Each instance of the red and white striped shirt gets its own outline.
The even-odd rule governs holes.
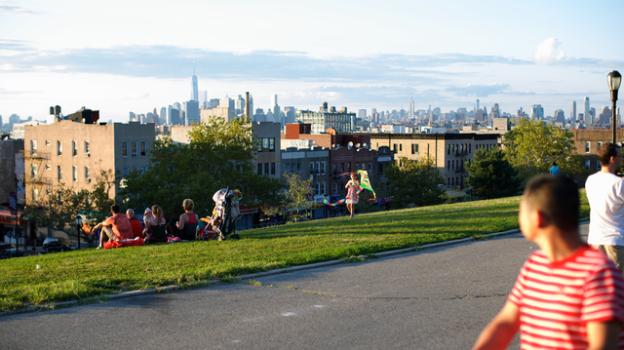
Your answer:
[[[587,322],[600,322],[617,321],[624,326],[624,279],[621,273],[603,253],[588,246],[583,246],[575,251],[572,255],[561,261],[552,262],[540,251],[532,254],[523,267],[509,296],[509,300],[519,308],[520,326],[520,340],[522,349],[586,349],[588,345],[586,326]],[[619,348],[624,350],[624,328],[620,334]]]

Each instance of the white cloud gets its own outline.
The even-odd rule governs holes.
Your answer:
[[[565,57],[565,52],[561,49],[562,43],[556,38],[552,37],[546,39],[539,44],[534,55],[535,61],[542,64],[551,64],[556,63],[562,61]]]

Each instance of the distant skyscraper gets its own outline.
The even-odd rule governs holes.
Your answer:
[[[281,109],[278,102],[278,96],[276,93],[273,97],[273,116],[276,122],[281,122],[281,115],[282,117]]]
[[[167,112],[168,111],[167,107],[161,107],[159,117],[159,124],[167,124],[168,117]]]
[[[208,99],[207,90],[202,90],[200,94],[200,100],[199,102],[200,108],[207,108],[208,104]]]
[[[238,95],[235,101],[235,107],[236,113],[237,115],[241,115],[245,114],[245,99],[240,95]]]
[[[573,127],[576,127],[577,121],[577,109],[576,102],[577,101],[573,100],[572,105],[570,117],[570,120],[573,125]]]
[[[480,108],[480,101],[478,98],[476,101],[476,110],[477,112]]]
[[[590,112],[590,101],[589,97],[586,96],[584,100],[584,122],[586,126],[590,126],[594,123],[593,122]]]
[[[362,120],[366,120],[367,118],[367,110],[365,109],[359,109],[358,112],[358,118],[360,118]]]
[[[186,121],[186,125],[192,125],[199,124],[200,120],[200,114],[198,101],[190,100],[186,102],[185,103]]]
[[[531,117],[533,119],[540,119],[538,120],[544,119],[544,110],[541,104],[537,104],[532,106],[532,110]]]
[[[553,116],[554,121],[563,124],[565,124],[565,114],[563,110],[562,109],[558,109],[554,111]]]
[[[192,85],[191,100],[198,102],[199,102],[198,80],[195,73],[195,69],[193,70],[192,81]]]
[[[409,106],[408,117],[410,118],[414,118],[415,116],[415,102],[413,96],[411,99],[410,97]]]

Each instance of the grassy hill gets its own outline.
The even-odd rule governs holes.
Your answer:
[[[408,247],[484,234],[516,228],[519,197],[507,198],[389,211],[358,215],[351,221],[346,217],[326,219],[244,231],[240,241],[215,241],[182,243],[137,247],[103,251],[92,249],[19,258],[0,260],[0,311],[18,309],[30,305],[45,305],[52,302],[110,294],[115,292],[175,284],[190,286],[201,284],[213,278],[230,278],[246,273],[366,254],[386,250]],[[583,203],[583,216],[587,216],[588,206]]]

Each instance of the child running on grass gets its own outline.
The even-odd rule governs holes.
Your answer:
[[[624,279],[613,263],[601,252],[585,244],[579,236],[578,220],[580,208],[579,194],[576,184],[568,178],[547,175],[534,178],[526,187],[520,203],[519,222],[521,231],[526,239],[536,244],[540,249],[529,257],[522,269],[504,307],[482,332],[473,349],[506,349],[516,332],[520,331],[520,345],[522,349],[624,349],[624,339],[622,329],[624,318]]]
[[[347,190],[346,201],[346,206],[348,210],[350,215],[350,219],[354,216],[355,206],[359,201],[360,182],[357,180],[357,176],[355,172],[350,172],[350,179],[345,186]]]

